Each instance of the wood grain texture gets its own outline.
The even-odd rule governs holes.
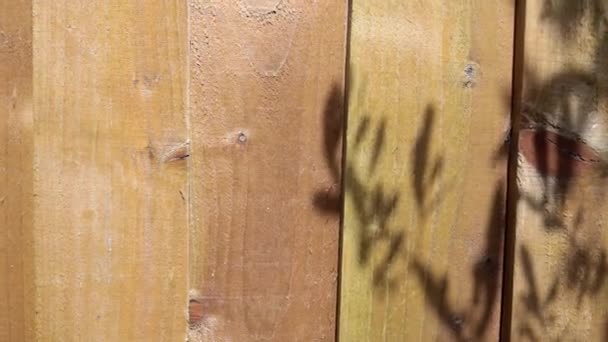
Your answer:
[[[339,185],[339,160],[330,159],[340,148],[339,132],[345,48],[346,2],[342,0],[320,1],[243,0],[239,1],[192,1],[190,5],[190,103],[192,134],[192,224],[190,254],[192,312],[190,337],[192,341],[333,341],[335,334],[339,216],[333,208],[328,208]]]
[[[352,16],[345,184],[344,234],[339,335],[341,341],[494,341],[498,339],[502,266],[502,245],[505,221],[506,148],[504,138],[508,138],[514,8],[509,1],[375,1],[353,0]]]
[[[522,94],[519,100],[521,128],[517,175],[518,190],[514,258],[513,304],[511,328],[511,341],[530,341],[558,340],[565,341],[603,341],[608,339],[608,287],[606,281],[608,266],[608,235],[606,231],[606,207],[608,135],[608,2],[601,0],[572,1],[562,0],[529,0],[523,3],[523,75]]]
[[[31,295],[33,290],[32,237],[32,157],[33,150],[32,135],[32,7],[31,0],[0,1],[0,233],[0,341],[33,341],[31,326],[34,318],[33,301]]]
[[[184,341],[187,330],[187,205],[181,194],[187,191],[187,161],[182,158],[187,154],[186,95],[187,8],[185,2],[170,0],[119,0],[101,1],[35,0],[33,8],[34,118],[34,198],[33,219],[35,283],[34,297],[36,341]]]

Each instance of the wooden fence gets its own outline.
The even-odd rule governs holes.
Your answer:
[[[608,210],[608,4],[605,0],[309,0],[0,0],[0,341],[492,341],[608,341]]]

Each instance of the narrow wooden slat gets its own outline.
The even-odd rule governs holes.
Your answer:
[[[522,94],[519,103],[521,119],[519,138],[517,181],[518,190],[514,258],[515,262],[511,322],[511,341],[533,340],[538,341],[603,341],[608,339],[608,288],[606,284],[608,265],[608,235],[606,231],[606,206],[608,138],[608,2],[601,0],[576,1],[560,0],[547,1],[530,0],[523,2],[523,79]]]
[[[341,105],[345,46],[346,2],[342,0],[320,1],[192,1],[190,5],[190,103],[192,134],[192,226],[190,250],[191,322],[190,339],[194,341],[328,341],[334,340],[339,217],[337,209],[339,181]]]
[[[446,341],[497,340],[499,327],[506,176],[506,152],[505,139],[508,135],[513,33],[513,4],[507,1],[375,1],[353,0],[350,62],[347,145],[346,149],[344,235],[341,293],[340,341]]]
[[[34,218],[35,284],[35,325],[36,341],[182,341],[186,338],[187,268],[187,207],[183,194],[187,193],[187,132],[185,112],[187,6],[184,1],[164,0],[119,0],[101,1],[35,0],[33,9],[34,117]]]
[[[31,246],[32,222],[32,155],[33,151],[32,136],[32,7],[31,0],[0,1],[0,341],[33,341],[32,325],[34,314],[32,296],[32,262],[33,252]]]

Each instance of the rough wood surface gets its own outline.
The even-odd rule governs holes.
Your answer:
[[[332,341],[335,335],[339,216],[336,210],[339,175],[340,139],[339,135],[345,46],[346,1],[281,1],[277,0],[207,1],[190,0],[190,104],[192,135],[192,169],[191,198],[192,216],[190,254],[191,318],[191,341]]]
[[[506,174],[505,143],[509,128],[513,27],[513,5],[508,1],[375,1],[353,0],[350,60],[347,145],[346,149],[344,235],[339,333],[341,341],[497,341],[499,327]]]
[[[31,0],[0,1],[0,236],[0,341],[33,341],[32,328],[34,316],[33,301],[32,260],[33,254],[31,242],[32,224],[32,101],[32,13]]]
[[[608,266],[608,241],[606,207],[608,139],[608,3],[603,0],[572,1],[564,0],[530,0],[522,2],[525,12],[523,31],[523,84],[520,104],[521,126],[517,175],[518,196],[517,200],[512,320],[510,332],[512,341],[603,341],[608,340],[608,287],[606,281]]]
[[[33,239],[35,273],[33,299],[35,310],[35,337],[37,341],[184,341],[187,331],[187,207],[183,196],[187,191],[187,155],[186,96],[187,8],[185,2],[169,0],[118,0],[102,1],[34,0],[33,13],[34,114]]]

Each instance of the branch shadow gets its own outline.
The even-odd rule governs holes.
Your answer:
[[[505,189],[503,183],[498,183],[493,196],[493,207],[485,229],[485,244],[483,256],[472,266],[471,277],[473,281],[472,292],[472,300],[467,307],[458,309],[450,302],[448,296],[450,284],[447,273],[441,276],[434,275],[426,265],[420,259],[415,258],[410,266],[425,289],[427,303],[434,311],[442,324],[452,333],[452,337],[457,341],[474,341],[481,340],[492,323],[491,318],[500,294],[502,274],[501,269],[501,252],[504,239]]]

